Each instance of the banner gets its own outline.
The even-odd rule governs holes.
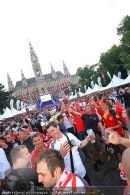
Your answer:
[[[51,100],[52,99],[50,94],[46,95],[40,97],[41,101],[42,102],[46,102]]]

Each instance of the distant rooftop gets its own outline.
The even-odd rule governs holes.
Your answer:
[[[32,84],[36,83],[36,81],[35,77],[31,77],[33,78],[26,79],[28,84],[28,85],[32,85]],[[47,80],[51,80],[52,78],[52,73],[48,73],[48,74],[43,75],[46,81]],[[22,87],[22,81],[20,80],[21,81],[17,81],[15,87],[16,88]],[[56,73],[58,78],[65,76],[64,75],[61,71],[57,71]]]

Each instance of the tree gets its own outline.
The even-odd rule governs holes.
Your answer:
[[[91,85],[91,81],[97,82],[97,78],[100,77],[101,77],[102,85],[105,86],[110,82],[110,79],[107,74],[107,70],[113,77],[113,74],[117,75],[119,71],[120,73],[121,71],[122,78],[126,78],[127,76],[127,69],[129,69],[130,71],[130,16],[125,16],[127,17],[124,17],[117,29],[117,33],[120,37],[121,35],[120,45],[114,45],[109,49],[105,52],[101,54],[100,59],[98,64],[92,65],[91,66],[87,65],[85,67],[81,68],[81,67],[77,69],[77,73],[76,74],[80,77],[79,84],[80,88],[81,86],[81,91],[84,91],[84,85],[90,86]],[[96,67],[97,69],[94,68]],[[98,65],[98,69],[97,67]]]
[[[121,59],[123,63],[126,68],[130,69],[130,16],[126,15],[128,16],[124,17],[119,26],[117,29],[117,33],[120,37],[121,35],[121,44],[122,50],[121,55]]]
[[[80,67],[78,68],[76,74],[80,77],[79,82],[80,88],[81,86],[81,91],[84,92],[84,85],[88,86],[86,87],[91,86],[91,81],[97,82],[97,79],[99,75],[99,72],[94,70],[94,67],[92,66],[86,65],[86,66],[82,68]]]
[[[77,93],[79,89],[79,85],[73,84],[72,83],[70,87],[71,93],[72,91],[74,95],[76,90]]]
[[[124,64],[122,58],[122,53],[123,49],[122,46],[113,45],[107,52],[101,54],[100,58],[100,62],[104,68],[105,72],[109,71],[112,76],[113,74],[117,75],[119,71],[122,73],[122,78],[125,78],[127,75],[127,70],[124,66]]]
[[[10,106],[11,92],[9,92],[4,89],[4,85],[0,84],[0,113],[2,114],[3,113],[3,109]]]

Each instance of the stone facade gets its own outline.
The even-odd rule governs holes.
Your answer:
[[[10,77],[8,73],[7,75],[8,85],[8,89],[9,91],[13,91],[13,96],[18,98],[22,100],[27,103],[31,102],[32,103],[37,102],[38,99],[41,95],[50,94],[54,96],[63,97],[70,94],[70,85],[72,84],[76,84],[78,83],[78,79],[76,75],[70,75],[69,71],[65,63],[63,61],[63,67],[64,75],[62,72],[58,71],[56,72],[53,67],[52,64],[50,65],[51,71],[51,73],[43,75],[42,72],[42,71],[38,58],[30,42],[29,44],[30,52],[30,56],[33,70],[35,77],[34,77],[27,79],[26,79],[22,70],[21,71],[21,80],[16,82],[15,88]]]

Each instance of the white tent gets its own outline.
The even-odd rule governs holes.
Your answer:
[[[13,116],[11,111],[7,106],[6,108],[3,115],[1,116],[3,119],[10,118]]]
[[[80,97],[84,96],[85,94],[81,92],[79,92]]]
[[[116,87],[123,85],[124,80],[122,79],[121,79],[115,75],[114,75],[111,81],[106,87],[103,87],[99,90],[101,91],[106,90],[111,88]]]
[[[72,94],[69,98],[69,100],[73,99],[77,97],[77,94],[73,95]]]
[[[12,115],[14,116],[18,114],[18,112],[15,108],[11,108]]]
[[[0,121],[3,120],[2,115],[0,115]]]
[[[126,79],[124,79],[123,84],[127,84],[130,83],[130,73]]]
[[[115,87],[114,86],[112,80],[106,87],[103,87],[99,90],[102,91]]]
[[[99,85],[95,84],[94,89],[93,87],[93,92],[101,91],[100,90],[100,89]]]
[[[18,114],[22,114],[26,112],[26,110],[27,109],[23,108],[19,111],[18,110]]]
[[[89,86],[88,88],[85,95],[87,95],[93,93],[93,91]]]
[[[123,85],[124,80],[120,78],[115,75],[114,75],[112,79],[112,80],[114,87],[117,87]]]

